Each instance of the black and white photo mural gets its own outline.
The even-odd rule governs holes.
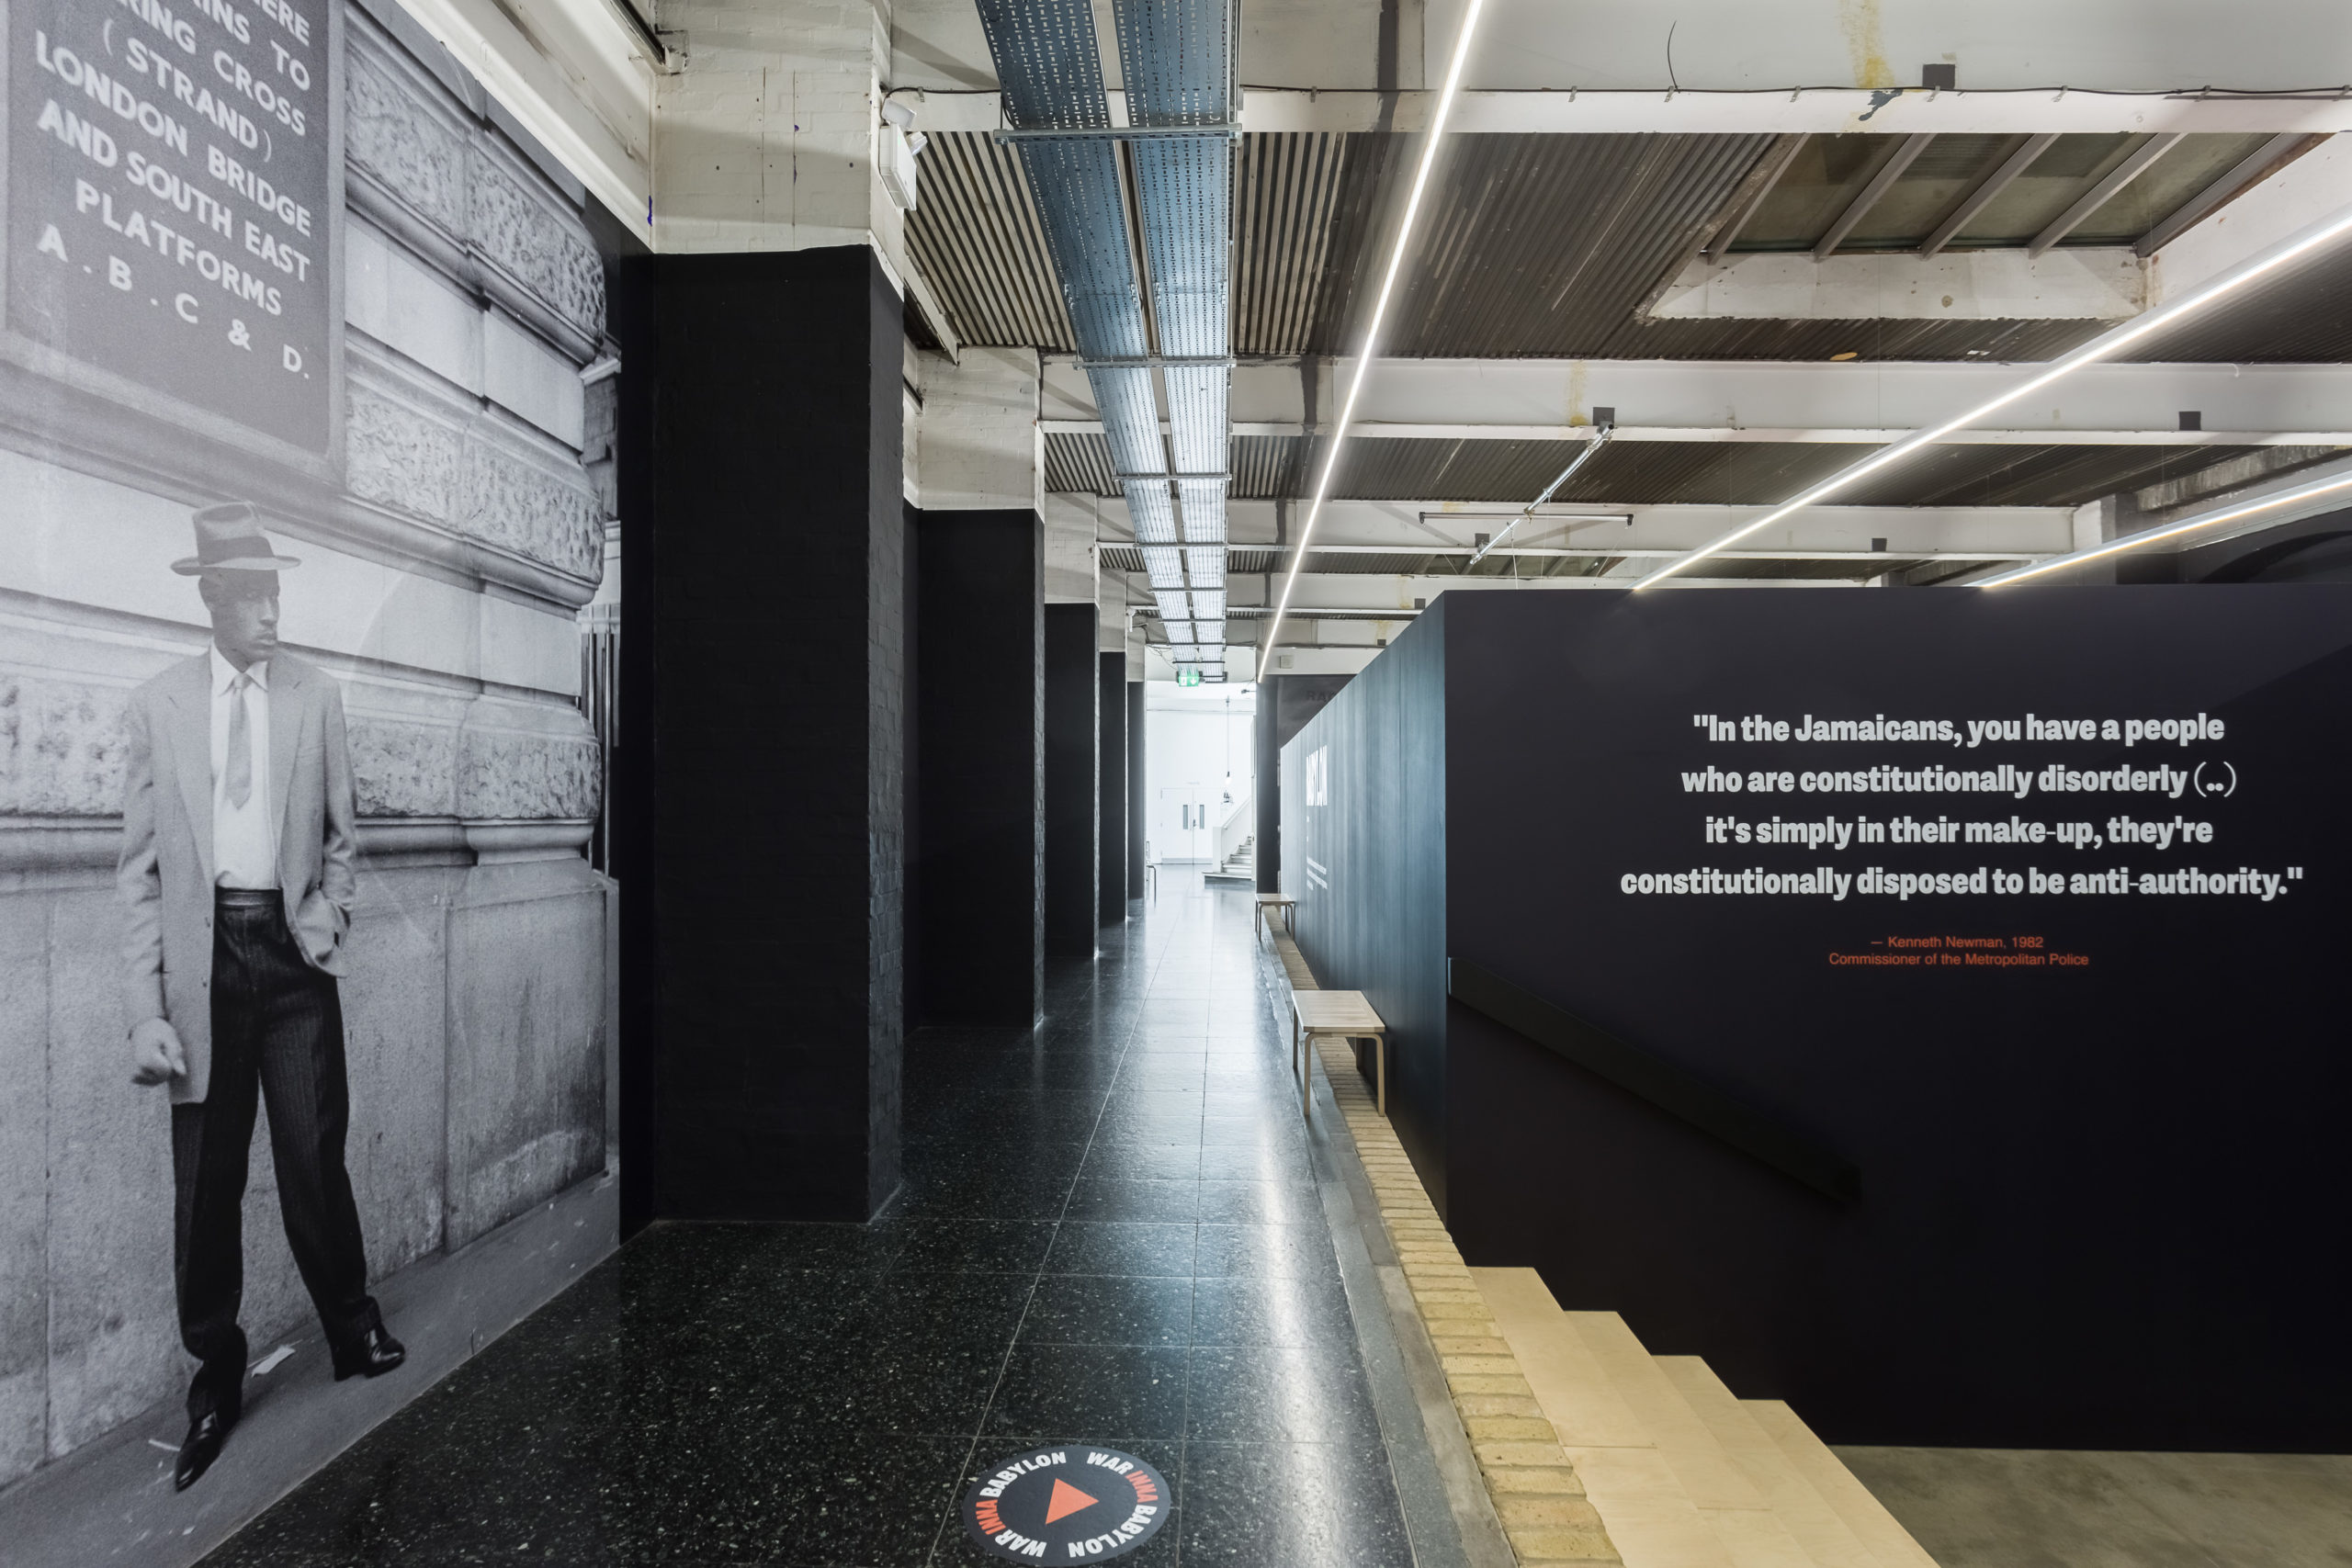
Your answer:
[[[0,1523],[21,1549],[50,1507],[92,1509],[110,1476],[138,1495],[106,1512],[153,1533],[220,1486],[288,1402],[275,1390],[311,1382],[304,1441],[339,1446],[390,1406],[367,1393],[430,1376],[404,1361],[403,1278],[606,1176],[609,880],[585,856],[602,806],[602,743],[582,708],[583,623],[609,640],[618,618],[609,442],[616,360],[605,321],[605,258],[582,192],[391,0],[6,0],[0,237]],[[88,1537],[89,1561],[133,1560]]]

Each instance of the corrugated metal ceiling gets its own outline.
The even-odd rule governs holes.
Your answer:
[[[1441,173],[1419,256],[1408,269],[1390,336],[1390,353],[1434,356],[1821,359],[1849,350],[1872,359],[2047,359],[2097,334],[2092,321],[1640,321],[1640,306],[1718,212],[1771,139],[1760,136],[1487,135],[1454,138]],[[1392,223],[1385,206],[1405,139],[1379,133],[1252,133],[1236,159],[1233,352],[1254,358],[1346,353],[1353,299]],[[979,133],[940,133],[925,154],[924,201],[909,219],[910,245],[967,342],[1072,349],[1029,194],[1013,161]],[[2225,361],[2352,358],[2352,292],[2341,288],[2341,254],[2309,265],[2132,356]]]

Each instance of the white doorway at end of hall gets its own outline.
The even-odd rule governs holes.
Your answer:
[[[1146,682],[1147,861],[1152,864],[1214,867],[1253,830],[1255,685],[1240,682],[1181,688],[1170,681]]]

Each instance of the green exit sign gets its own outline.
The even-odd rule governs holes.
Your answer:
[[[1200,685],[1202,679],[1200,671],[1195,668],[1179,668],[1176,673],[1176,683],[1182,687],[1194,687]]]

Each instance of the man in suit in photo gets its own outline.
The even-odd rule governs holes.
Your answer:
[[[169,1086],[175,1198],[175,1280],[183,1345],[199,1364],[187,1398],[190,1424],[175,1469],[183,1490],[208,1470],[240,1416],[248,1343],[238,1321],[243,1292],[242,1213],[257,1098],[266,1100],[283,1223],[297,1265],[324,1327],[336,1379],[389,1372],[405,1359],[367,1290],[367,1257],[344,1154],[348,1115],[344,1029],[337,986],[356,884],[356,798],[340,687],[326,672],[278,649],[278,573],[299,562],[273,552],[252,505],[237,503],[195,513],[198,554],[173,566],[196,580],[214,627],[211,647],[140,686],[129,700],[125,832],[117,881],[128,908],[125,992],[135,1084]]]

